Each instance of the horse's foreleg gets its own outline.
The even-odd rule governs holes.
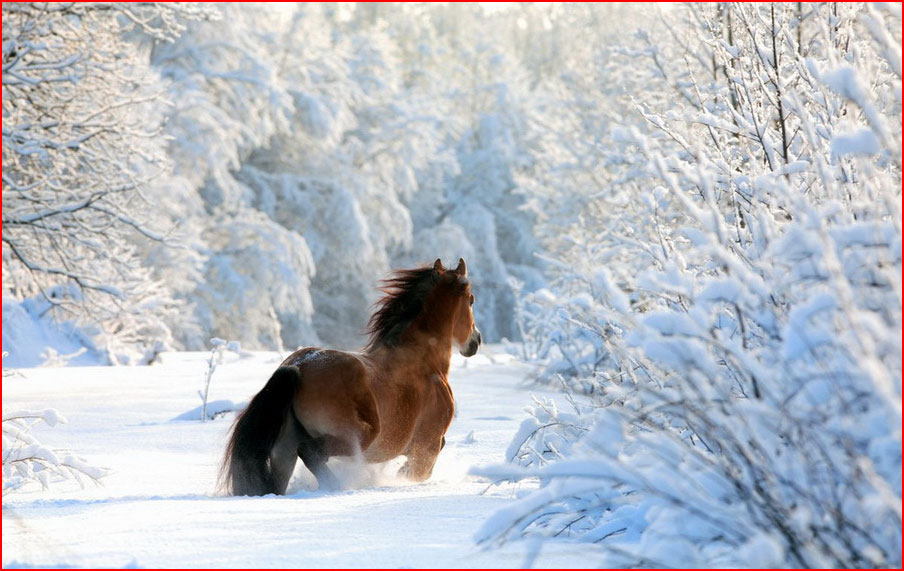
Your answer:
[[[435,463],[440,451],[445,446],[445,438],[442,436],[440,440],[415,444],[407,452],[408,460],[400,471],[400,474],[415,482],[423,482],[430,478]]]

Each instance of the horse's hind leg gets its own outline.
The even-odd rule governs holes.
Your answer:
[[[274,445],[270,451],[269,458],[272,478],[276,493],[281,495],[285,494],[296,464],[296,450],[302,437],[303,428],[299,424],[290,409],[279,435]]]
[[[340,487],[338,480],[332,472],[326,465],[329,455],[327,448],[327,437],[313,438],[303,427],[299,426],[301,436],[296,451],[299,458],[301,458],[306,467],[313,473],[317,480],[319,490],[336,490]]]

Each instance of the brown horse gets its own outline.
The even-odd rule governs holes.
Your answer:
[[[433,266],[399,271],[385,282],[384,296],[369,323],[370,343],[357,353],[317,348],[302,348],[287,357],[234,423],[220,475],[227,492],[236,495],[284,494],[299,457],[315,476],[321,489],[336,489],[338,482],[325,463],[330,457],[360,455],[370,463],[384,462],[403,454],[408,458],[401,471],[414,482],[429,479],[454,414],[454,401],[448,378],[453,345],[467,358],[475,354],[482,339],[474,323],[471,307],[474,301],[464,261],[460,259],[456,270],[445,269],[438,258]]]

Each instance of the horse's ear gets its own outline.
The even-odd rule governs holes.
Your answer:
[[[440,258],[437,258],[433,266],[434,271],[440,272],[444,270],[443,269],[442,263]]]
[[[467,275],[467,270],[465,262],[462,257],[461,259],[460,257],[458,264],[458,265],[455,271],[461,276],[464,277]]]

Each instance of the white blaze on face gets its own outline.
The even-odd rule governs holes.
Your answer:
[[[475,354],[479,345],[480,345],[481,339],[480,333],[476,326],[472,328],[469,338],[464,342],[460,343],[453,339],[454,346],[458,349],[461,354],[467,357]]]

